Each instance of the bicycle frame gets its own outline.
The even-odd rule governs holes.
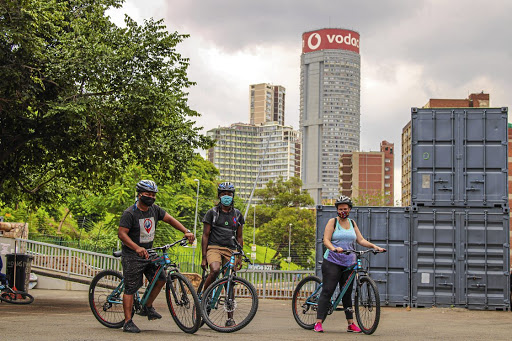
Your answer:
[[[158,250],[162,250],[162,255],[156,258],[150,260],[150,262],[158,265],[157,271],[147,287],[141,299],[139,296],[139,292],[135,292],[134,297],[134,304],[141,304],[137,308],[139,309],[145,305],[155,285],[157,280],[162,272],[166,270],[167,268],[172,267],[171,271],[175,271],[177,266],[171,262],[167,253],[167,249],[184,240],[182,240],[158,248],[150,249],[150,251]],[[124,278],[119,285],[114,289],[112,293],[108,296],[107,301],[112,304],[122,304],[122,299],[119,297],[120,293],[124,292]]]
[[[357,262],[345,271],[352,271],[342,288],[340,288],[340,292],[335,299],[331,299],[331,305],[332,311],[338,306],[349,287],[353,284],[354,280],[357,281],[359,277],[359,273],[363,273],[363,275],[367,275],[367,271],[362,267],[361,259],[361,255],[357,254]],[[310,298],[316,295],[323,286],[323,281],[307,299],[306,303],[309,305],[317,305],[317,302],[310,302]]]

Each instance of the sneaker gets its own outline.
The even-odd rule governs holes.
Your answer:
[[[322,325],[322,323],[320,322],[316,322],[318,323],[315,323],[314,327],[314,331],[317,332],[324,332]]]
[[[353,323],[348,326],[347,331],[348,332],[360,333],[361,331],[361,329],[354,323]]]
[[[123,332],[138,333],[140,333],[140,329],[135,325],[131,319],[129,321],[125,322],[123,328]]]
[[[233,318],[228,318],[225,324],[226,327],[231,327],[235,325],[236,324]]]
[[[153,306],[150,307],[144,306],[141,311],[139,315],[148,317],[148,320],[153,320],[160,319],[163,317],[158,313],[157,313]]]

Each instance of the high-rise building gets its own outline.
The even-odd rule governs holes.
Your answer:
[[[341,154],[358,151],[360,146],[360,72],[359,33],[343,29],[321,29],[304,33],[302,39],[301,71],[300,86],[300,129],[302,136],[302,177],[304,188],[308,190],[316,204],[321,204],[339,196],[339,159]]]
[[[401,173],[402,177],[401,186],[401,203],[403,206],[407,206],[411,205],[411,159],[412,155],[411,140],[411,121],[409,121],[402,130],[402,164]],[[453,108],[476,107],[490,107],[490,95],[482,91],[481,93],[474,93],[469,95],[467,99],[430,99],[422,108]]]
[[[274,121],[258,125],[239,123],[233,124],[229,127],[221,127],[208,130],[207,135],[217,141],[216,145],[208,150],[208,160],[218,167],[220,180],[233,182],[237,189],[237,195],[244,199],[249,198],[259,171],[260,175],[256,188],[262,188],[270,180],[277,180],[280,176],[287,180],[291,177],[300,177],[301,166],[300,161],[301,152],[299,132],[288,126],[282,126]]]
[[[250,85],[250,103],[249,114],[250,124],[254,124],[256,125],[271,122],[276,122],[281,125],[284,125],[285,115],[285,96],[286,92],[284,86],[262,83],[258,84]]]
[[[340,180],[339,185],[341,194],[349,196],[359,205],[382,206],[393,206],[394,202],[394,192],[393,194],[394,180],[393,176],[394,168],[394,144],[385,141],[381,141],[380,151],[360,152],[344,153],[340,158]]]

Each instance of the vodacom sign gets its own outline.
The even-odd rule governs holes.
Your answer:
[[[321,50],[330,49],[341,49],[348,50],[359,53],[359,33],[353,31],[341,29],[321,29],[323,30],[312,31],[304,33],[302,37],[302,52],[305,53]]]

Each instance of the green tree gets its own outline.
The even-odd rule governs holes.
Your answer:
[[[108,8],[121,6],[123,0],[1,0],[0,8],[0,200],[7,202],[24,200],[33,204],[63,202],[70,190],[91,190],[97,193],[104,192],[124,174],[129,166],[135,162],[160,183],[178,180],[188,162],[193,158],[194,150],[211,146],[212,141],[199,133],[200,127],[196,127],[191,119],[200,115],[188,106],[186,89],[195,84],[187,78],[188,60],[177,53],[176,48],[187,36],[175,32],[169,33],[161,21],[146,20],[141,26],[126,16],[124,28],[116,27],[105,13]]]
[[[300,208],[315,204],[313,200],[307,191],[302,190],[302,182],[299,178],[293,177],[286,181],[281,177],[274,182],[270,180],[265,189],[255,191],[256,196],[261,199],[263,204],[256,207],[257,223],[258,228],[257,235],[257,244],[267,245],[277,251],[271,261],[279,264],[283,258],[289,257],[288,248],[290,245],[290,253],[291,261],[304,267],[309,267],[314,259],[315,241],[315,217],[313,209]]]
[[[306,190],[302,190],[302,182],[300,178],[296,177],[292,177],[286,181],[280,176],[275,182],[271,180],[267,183],[266,188],[255,191],[255,195],[261,199],[263,204],[273,207],[299,207],[310,206],[314,204],[314,201]]]

